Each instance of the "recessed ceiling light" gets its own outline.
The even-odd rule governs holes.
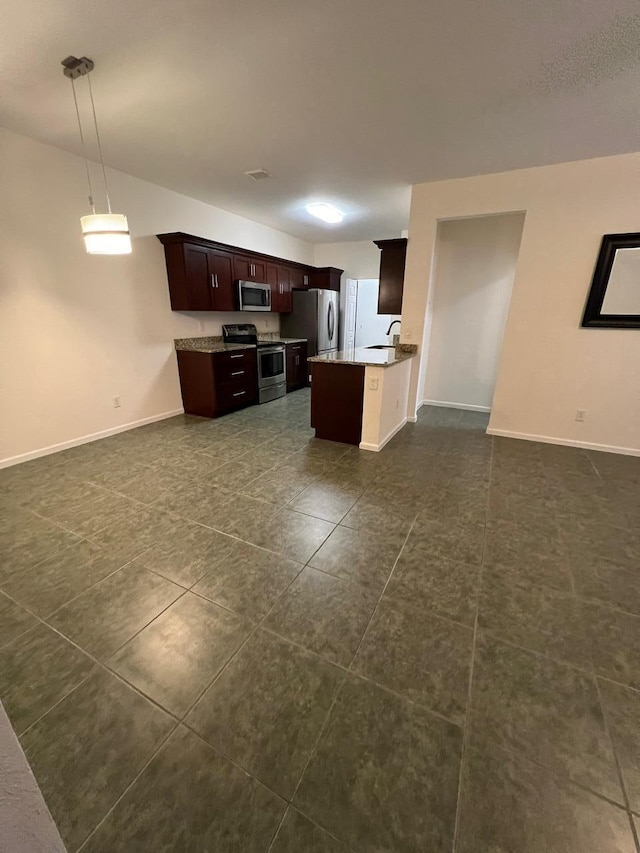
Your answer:
[[[264,169],[257,169],[259,170],[246,171],[244,174],[248,177],[256,181],[265,180],[273,177],[269,172]]]
[[[333,224],[341,222],[344,218],[344,214],[334,206],[328,203],[311,203],[306,206],[307,212],[325,222]]]

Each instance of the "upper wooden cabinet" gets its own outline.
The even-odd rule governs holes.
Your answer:
[[[232,270],[232,258],[230,254],[187,242],[165,245],[165,252],[170,289],[171,306],[173,310],[233,311],[237,309]]]
[[[164,247],[172,309],[180,311],[238,311],[237,280],[243,280],[269,283],[271,290],[273,312],[286,313],[292,311],[292,290],[314,288],[339,290],[342,270],[334,268],[316,268],[253,252],[180,232],[157,235]]]
[[[298,289],[305,290],[310,287],[310,283],[311,275],[309,271],[305,271],[302,267],[294,266],[290,268],[290,279],[291,289]]]
[[[314,268],[311,274],[310,287],[316,289],[326,289],[338,291],[340,290],[341,277],[343,270],[331,267],[325,267],[323,268]]]
[[[402,314],[402,304],[407,238],[398,238],[378,241],[373,241],[381,250],[378,303],[378,314]]]
[[[264,261],[248,256],[235,255],[233,261],[234,275],[236,280],[251,281],[266,283],[266,265]]]

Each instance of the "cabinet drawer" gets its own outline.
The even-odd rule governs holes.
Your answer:
[[[256,402],[258,397],[257,377],[253,377],[250,381],[228,382],[216,386],[217,409],[221,411],[226,411]]]
[[[222,381],[229,381],[231,372],[242,370],[251,370],[255,372],[257,368],[256,349],[248,349],[235,351],[214,353],[214,367],[216,378]]]

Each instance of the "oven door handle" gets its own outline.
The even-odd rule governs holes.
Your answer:
[[[285,349],[283,345],[279,347],[273,347],[265,348],[261,347],[259,350],[259,354],[263,354],[284,353]]]

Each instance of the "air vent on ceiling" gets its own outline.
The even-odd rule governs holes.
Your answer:
[[[269,172],[263,169],[256,169],[258,170],[246,171],[244,174],[248,177],[254,180],[259,181],[268,179],[273,177]]]

